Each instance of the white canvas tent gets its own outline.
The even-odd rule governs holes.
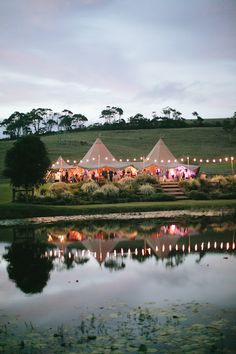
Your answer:
[[[115,158],[101,140],[100,138],[99,139],[98,137],[92,146],[82,159],[79,164],[80,167],[87,169],[96,169],[104,167],[114,167],[114,169],[117,162]]]
[[[72,168],[73,166],[70,165],[66,162],[65,161],[62,157],[63,156],[59,156],[57,160],[53,165],[52,163],[52,169],[56,170],[57,169],[63,169],[63,170]]]
[[[156,144],[147,156],[144,161],[144,167],[147,167],[152,165],[161,166],[171,166],[175,167],[179,165],[178,161],[169,149],[161,138],[160,138]]]
[[[150,152],[145,159],[143,163],[144,168],[147,168],[151,166],[155,166],[157,167],[170,169],[171,168],[173,169],[178,168],[187,169],[196,173],[199,168],[199,166],[193,165],[187,165],[179,162],[178,160],[172,153],[166,145],[164,141],[160,138],[156,144]]]

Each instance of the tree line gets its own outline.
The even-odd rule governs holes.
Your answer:
[[[106,106],[101,112],[99,119],[103,119],[103,123],[97,122],[86,127],[84,124],[88,122],[88,118],[82,114],[73,112],[65,108],[61,113],[52,112],[54,110],[47,108],[42,108],[32,109],[30,112],[24,113],[16,111],[0,123],[0,126],[4,128],[3,134],[13,139],[23,136],[32,135],[50,134],[54,132],[59,132],[85,129],[90,130],[140,129],[163,128],[180,128],[191,127],[214,126],[222,126],[225,131],[231,133],[236,129],[236,111],[232,118],[210,122],[200,116],[195,110],[192,114],[192,120],[186,120],[183,116],[181,112],[176,109],[169,107],[164,107],[159,115],[156,111],[152,112],[151,117],[146,117],[142,114],[138,113],[128,118],[127,121],[123,118],[123,109],[119,107]]]

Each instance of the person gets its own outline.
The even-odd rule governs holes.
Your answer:
[[[95,171],[93,171],[91,175],[91,178],[94,182],[96,178],[95,177]]]
[[[109,170],[109,179],[112,183],[113,179],[113,171],[111,170]]]
[[[169,178],[169,170],[167,169],[165,174],[167,181]]]
[[[68,178],[69,174],[68,175],[68,170],[66,170],[65,175],[65,182],[68,182]]]
[[[107,179],[107,171],[104,169],[103,168],[102,175],[104,179]]]

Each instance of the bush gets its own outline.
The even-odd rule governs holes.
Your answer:
[[[134,181],[133,178],[129,177],[125,177],[123,178],[120,180],[119,180],[118,184],[121,189],[126,190],[133,190],[133,185]]]
[[[135,179],[134,177],[133,183],[134,181],[135,185],[141,185],[146,184],[157,185],[158,183],[158,181],[156,177],[146,174],[142,174],[138,175]]]
[[[104,196],[109,197],[118,197],[119,193],[119,188],[118,188],[112,184],[110,183],[108,184],[107,184],[101,187],[100,189],[104,195]]]
[[[152,185],[147,183],[148,184],[144,184],[139,187],[139,191],[142,195],[149,196],[154,194],[155,193],[155,189]]]
[[[186,180],[180,181],[179,185],[186,191],[199,190],[200,188],[200,182],[196,179],[189,179],[191,180]]]
[[[68,185],[64,182],[55,182],[57,183],[53,183],[49,188],[49,189],[51,192],[60,190],[61,191],[68,190]]]
[[[87,194],[92,195],[95,191],[99,189],[99,187],[97,183],[93,181],[89,181],[91,182],[84,183],[81,187],[81,191]]]
[[[200,191],[196,191],[194,190],[188,193],[189,198],[197,200],[205,200],[209,199],[209,195],[207,193]]]

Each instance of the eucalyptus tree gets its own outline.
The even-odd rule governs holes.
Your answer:
[[[28,118],[30,122],[33,127],[34,131],[35,134],[39,134],[41,132],[42,128],[42,124],[44,120],[45,114],[45,109],[43,108],[36,108],[38,109],[33,109],[28,113]]]
[[[99,118],[104,119],[106,120],[104,121],[110,124],[115,117],[115,116],[117,113],[116,109],[114,107],[106,106],[106,109],[102,110],[101,114]]]
[[[58,120],[58,125],[59,129],[61,128],[63,130],[67,130],[67,131],[72,129],[73,117],[73,112],[67,109],[64,109],[60,115],[59,113]]]
[[[73,118],[73,126],[76,128],[80,128],[84,126],[84,123],[88,121],[87,117],[81,114],[74,114],[72,118]]]
[[[171,117],[171,108],[169,107],[165,107],[167,108],[164,108],[163,107],[162,112],[164,115],[163,119],[170,119]]]
[[[20,136],[29,134],[31,131],[29,126],[30,124],[27,114],[16,111],[15,112],[1,122],[1,126],[6,128],[3,132],[4,135],[9,135],[11,139],[20,137]]]
[[[112,108],[116,113],[117,114],[118,114],[119,119],[118,117],[118,121],[120,124],[121,118],[121,117],[123,114],[124,113],[122,108],[118,107],[112,107]]]

